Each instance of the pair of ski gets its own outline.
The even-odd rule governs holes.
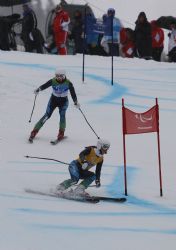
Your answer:
[[[80,202],[93,203],[97,203],[101,201],[113,202],[118,203],[122,203],[126,201],[126,198],[124,197],[113,198],[113,197],[94,196],[77,196],[73,195],[68,192],[67,191],[64,195],[63,193],[47,192],[40,191],[29,189],[25,189],[25,192],[38,195],[48,196],[57,198],[61,198],[69,200],[79,201]]]
[[[65,136],[61,139],[58,139],[52,140],[49,142],[53,145],[56,145],[63,140],[67,138],[67,136]],[[33,138],[29,138],[29,142],[32,143],[33,143]]]

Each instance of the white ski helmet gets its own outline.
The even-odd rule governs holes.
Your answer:
[[[55,75],[57,76],[62,75],[66,76],[66,71],[63,69],[58,68],[58,69],[55,70]]]
[[[99,139],[97,143],[97,149],[99,150],[103,149],[104,150],[108,150],[110,146],[110,142],[108,140],[104,139]]]

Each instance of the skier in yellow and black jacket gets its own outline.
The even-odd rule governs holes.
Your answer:
[[[104,154],[106,154],[110,146],[110,145],[109,141],[103,139],[99,139],[97,143],[97,146],[90,146],[86,147],[83,151],[80,152],[79,157],[75,160],[72,161],[69,165],[69,171],[71,178],[64,181],[56,187],[58,192],[63,192],[70,187],[76,184],[81,179],[83,179],[79,185],[74,190],[75,194],[82,195],[88,195],[85,191],[94,180],[96,184],[96,187],[100,187],[101,183],[100,182],[101,170],[103,163],[104,158]],[[96,166],[95,172],[90,171],[90,169],[95,166]]]

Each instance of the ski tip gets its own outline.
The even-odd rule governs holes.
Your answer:
[[[92,200],[86,200],[89,202],[95,204],[99,203],[101,201],[98,199],[94,199]]]
[[[122,202],[126,202],[127,200],[124,196],[123,198],[119,198],[119,201]]]
[[[113,202],[122,203],[127,201],[128,200],[124,197],[117,197],[119,198],[111,197],[107,197],[95,196],[95,198],[99,199],[101,201],[106,201]]]
[[[114,201],[117,202],[122,203],[127,201],[128,200],[124,197],[120,197],[122,198],[114,198]]]
[[[67,136],[65,136],[61,139],[51,140],[50,143],[51,145],[55,145],[67,138]]]
[[[33,143],[33,139],[31,138],[29,138],[28,141],[31,145]]]
[[[50,141],[51,146],[52,145],[55,145],[59,142],[55,141]]]

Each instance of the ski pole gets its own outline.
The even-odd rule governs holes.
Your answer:
[[[30,156],[27,155],[24,157],[29,158],[38,159],[49,160],[54,161],[67,165],[68,165],[70,164],[62,161],[60,161],[55,159],[42,157]]]
[[[28,158],[32,158],[39,159],[50,160],[55,161],[66,165],[70,165],[68,163],[60,161],[55,159],[49,158],[38,157],[32,156],[28,156],[28,155],[24,157]],[[88,187],[96,187],[96,185],[91,185]],[[73,185],[76,186],[78,186],[78,184]]]
[[[88,121],[81,109],[80,107],[79,109],[87,123],[91,129],[97,137],[99,140],[100,138],[96,133]]]
[[[35,94],[34,102],[31,114],[29,121],[30,124],[31,120],[35,106],[35,104],[38,93]]]

